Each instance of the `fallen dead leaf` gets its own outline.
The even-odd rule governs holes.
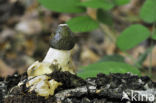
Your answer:
[[[9,75],[13,75],[13,74],[15,71],[16,70],[8,66],[0,59],[0,77],[7,77]]]

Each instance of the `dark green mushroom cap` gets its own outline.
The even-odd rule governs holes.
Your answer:
[[[75,43],[75,39],[74,36],[68,26],[69,25],[64,24],[60,24],[57,29],[56,32],[56,34],[51,38],[50,42],[50,46],[53,48],[61,50],[70,50],[74,47]]]

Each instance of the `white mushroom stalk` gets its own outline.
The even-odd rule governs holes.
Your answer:
[[[58,68],[61,68],[62,71],[68,71],[72,73],[74,73],[74,68],[72,64],[71,54],[71,50],[58,50],[53,48],[49,48],[49,49],[46,56],[45,57],[43,61],[43,63],[49,63],[54,65],[58,65]]]
[[[62,71],[68,71],[72,73],[75,73],[75,70],[73,64],[72,65],[71,51],[75,44],[74,39],[74,37],[70,30],[66,24],[60,24],[57,29],[56,32],[56,34],[51,38],[50,43],[50,47],[45,57],[42,62],[37,61],[30,66],[27,71],[28,77],[28,81],[25,86],[29,88],[29,92],[35,91],[38,95],[42,96],[47,97],[50,95],[53,95],[55,90],[58,86],[62,85],[62,83],[58,82],[51,78],[46,75],[51,73],[56,69],[58,69]],[[19,83],[19,87],[21,84],[22,83]]]

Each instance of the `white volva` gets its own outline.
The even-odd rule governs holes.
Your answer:
[[[57,68],[61,68],[61,71],[68,71],[72,73],[74,73],[74,68],[72,64],[71,57],[71,51],[69,50],[60,50],[52,48],[49,48],[49,49],[43,61],[41,62],[37,61],[35,62],[28,68],[27,72],[29,81],[26,83],[26,87],[30,87],[29,92],[35,91],[38,95],[42,96],[47,97],[50,95],[53,95],[55,90],[58,86],[62,85],[62,84],[52,79],[51,79],[47,76],[44,74],[48,74],[54,71],[52,70],[56,68],[53,68],[50,66],[55,65],[59,67]],[[32,78],[34,79],[31,79]]]
[[[55,90],[58,86],[62,85],[62,83],[58,82],[53,79],[49,80],[50,78],[48,76],[44,75],[39,75],[41,76],[36,76],[36,77],[26,83],[26,87],[30,87],[29,90],[29,92],[35,91],[38,95],[42,96],[47,97],[50,95],[53,95]]]

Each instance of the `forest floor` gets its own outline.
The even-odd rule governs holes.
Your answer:
[[[145,97],[143,100],[138,97],[141,95],[151,95],[156,96],[156,90],[155,92],[156,86],[156,82],[152,82],[150,78],[146,76],[142,77],[138,77],[137,75],[133,75],[129,73],[122,74],[118,73],[109,74],[109,75],[102,74],[98,74],[97,77],[91,77],[86,79],[86,80],[82,79],[79,77],[68,72],[64,72],[56,71],[48,75],[57,81],[62,83],[63,85],[57,88],[55,92],[54,96],[50,96],[47,98],[39,96],[34,92],[28,92],[29,88],[26,88],[26,83],[19,87],[18,88],[17,83],[19,80],[20,76],[15,75],[17,76],[11,77],[14,79],[7,78],[6,82],[9,83],[5,85],[9,85],[8,89],[14,86],[14,88],[5,96],[4,103],[56,103],[109,103],[122,103],[128,101],[136,103],[147,103],[151,102],[149,98],[145,99]],[[140,95],[138,96],[137,96],[132,100],[131,101],[132,95]],[[21,80],[27,78],[26,74],[24,74]],[[127,94],[128,98],[124,97],[123,93]],[[133,91],[134,94],[130,93]]]

